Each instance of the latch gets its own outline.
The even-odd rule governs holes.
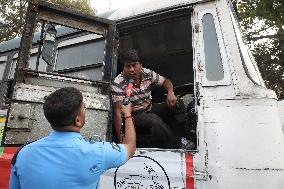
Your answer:
[[[199,28],[200,30],[199,24],[197,22],[194,26],[194,29],[195,33],[199,33],[200,32]]]
[[[204,71],[204,66],[201,61],[202,60],[198,60],[198,70],[200,71]]]
[[[21,120],[31,120],[38,121],[35,119],[21,114],[19,116],[18,114],[18,119]]]
[[[205,172],[194,170],[194,172],[193,177],[198,180],[204,180],[204,181],[208,180],[209,175],[208,172],[204,171]]]

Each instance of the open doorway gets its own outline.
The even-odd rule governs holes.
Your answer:
[[[120,50],[131,48],[135,49],[138,51],[144,67],[150,69],[163,76],[171,80],[175,89],[175,93],[178,98],[177,105],[173,110],[172,117],[161,118],[168,125],[172,135],[177,138],[176,143],[172,145],[172,148],[178,149],[183,148],[190,150],[196,149],[196,121],[194,91],[194,78],[193,59],[192,36],[191,18],[189,9],[184,9],[182,10],[165,12],[165,13],[158,16],[155,14],[151,17],[144,18],[131,21],[127,24],[123,23],[121,27],[118,25],[120,35],[119,40],[119,46]],[[163,146],[157,146],[156,140],[151,140],[151,133],[144,130],[142,131],[136,128],[137,134],[137,147],[145,148],[158,147],[163,148]],[[152,88],[152,103],[165,103],[166,97],[165,92],[160,88]],[[118,59],[117,74],[121,72],[123,68]]]

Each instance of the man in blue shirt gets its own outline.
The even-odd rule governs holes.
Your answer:
[[[98,142],[93,144],[84,140],[80,133],[80,129],[84,126],[85,120],[85,108],[81,92],[76,89],[71,87],[67,87],[58,90],[49,95],[46,99],[43,107],[45,116],[51,125],[53,131],[48,136],[38,140],[23,147],[19,152],[11,168],[10,185],[10,189],[55,189],[60,188],[77,189],[95,189],[99,188],[99,179],[101,174],[108,169],[123,165],[134,154],[136,147],[136,136],[134,127],[131,116],[131,105],[123,106],[122,111],[125,118],[125,137],[124,144],[118,144],[106,142]]]

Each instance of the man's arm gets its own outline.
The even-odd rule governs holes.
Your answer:
[[[134,126],[132,117],[131,112],[132,107],[130,102],[127,106],[122,105],[122,112],[125,118],[125,138],[123,139],[123,143],[125,146],[128,152],[128,156],[127,159],[130,159],[133,155],[135,153],[136,147],[136,135],[135,128]]]
[[[126,106],[122,105],[122,102],[119,110],[117,107],[117,112],[120,112],[120,115],[124,115],[125,119],[125,137],[123,141],[124,142],[119,144],[106,142],[99,143],[104,146],[103,149],[104,150],[102,158],[102,170],[105,170],[123,165],[128,160],[132,157],[135,152],[136,148],[136,135],[134,125],[131,116],[131,103]]]
[[[122,112],[121,114],[122,106],[122,102],[120,101],[116,102],[114,104],[114,123],[116,135],[119,143],[123,142],[121,141],[120,140],[120,133],[122,118]]]
[[[163,86],[166,91],[167,89],[167,99],[166,101],[169,107],[171,107],[175,106],[177,98],[176,97],[174,93],[173,86],[172,82],[168,79],[164,79],[166,80],[164,81],[162,86]]]

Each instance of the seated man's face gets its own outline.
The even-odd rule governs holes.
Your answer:
[[[124,76],[130,79],[134,79],[135,80],[140,78],[141,68],[142,70],[142,64],[139,62],[129,62],[124,64],[123,72]]]

